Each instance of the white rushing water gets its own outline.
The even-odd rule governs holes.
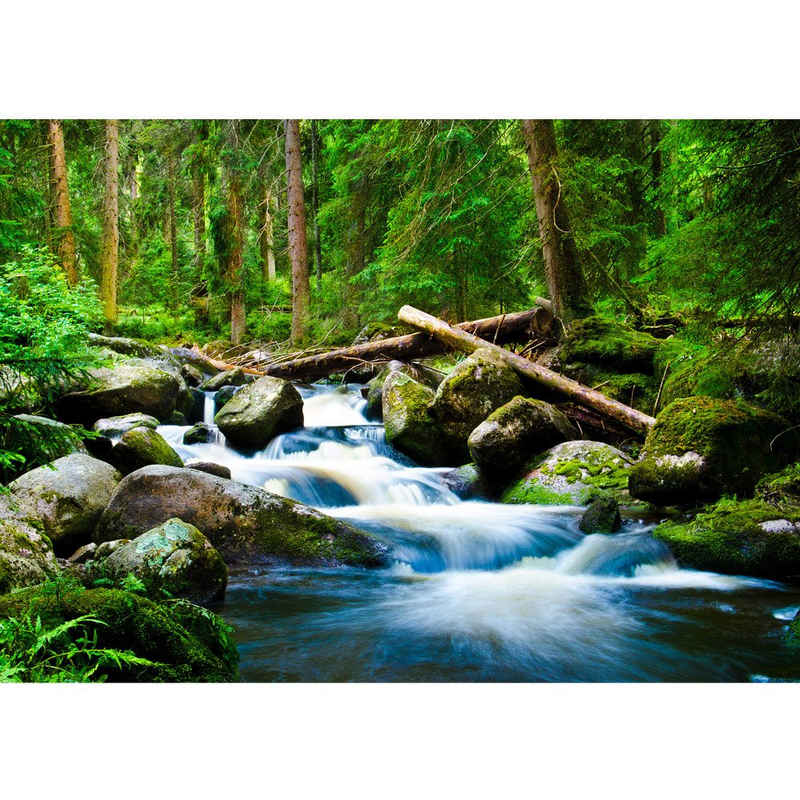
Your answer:
[[[312,505],[374,534],[390,544],[395,565],[385,572],[379,593],[357,619],[336,616],[336,634],[356,641],[368,627],[375,638],[393,634],[423,640],[445,637],[456,650],[468,641],[470,657],[489,664],[517,665],[522,674],[547,679],[570,679],[583,663],[593,680],[608,675],[648,676],[655,667],[620,668],[633,653],[656,664],[666,655],[649,655],[647,612],[630,600],[642,592],[733,592],[781,589],[770,582],[680,569],[665,546],[652,538],[647,524],[628,522],[618,535],[585,535],[577,528],[581,509],[570,506],[508,505],[460,498],[445,484],[444,470],[417,467],[387,444],[382,425],[370,423],[363,417],[364,402],[356,387],[302,386],[305,427],[277,437],[262,451],[244,454],[228,447],[221,435],[208,444],[182,445],[185,427],[161,426],[159,430],[184,459],[197,458],[229,466],[233,478]],[[321,576],[316,579],[315,591],[326,581],[355,602],[362,602],[363,593]],[[325,641],[333,624],[331,615],[319,618],[318,641]],[[213,423],[213,394],[205,398],[205,421]],[[775,612],[776,619],[789,619],[794,609],[784,607]],[[291,638],[303,633],[291,627]],[[372,657],[364,654],[358,668]],[[277,650],[271,660],[285,658]],[[335,652],[345,641],[330,646]]]

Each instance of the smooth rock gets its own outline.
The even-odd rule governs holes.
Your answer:
[[[123,473],[127,474],[150,464],[164,464],[177,467],[183,465],[183,461],[177,453],[156,430],[146,427],[138,427],[126,432],[114,447],[113,452],[114,463]]]

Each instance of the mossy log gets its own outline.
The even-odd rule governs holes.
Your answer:
[[[460,328],[454,327],[435,317],[407,305],[398,311],[398,319],[403,322],[430,334],[448,346],[470,353],[480,348],[489,348],[496,352],[514,369],[521,375],[552,391],[562,395],[577,404],[593,410],[623,425],[639,434],[646,434],[655,423],[654,418],[608,397],[599,392],[541,366]]]

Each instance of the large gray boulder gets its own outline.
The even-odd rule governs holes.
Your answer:
[[[120,440],[114,447],[112,453],[113,462],[123,473],[127,474],[148,465],[155,464],[163,464],[178,467],[183,466],[183,461],[178,454],[157,431],[147,427],[141,426],[130,430],[123,434]]]
[[[160,525],[117,547],[102,563],[99,570],[108,577],[120,579],[131,573],[145,584],[148,594],[159,597],[165,592],[171,596],[185,598],[201,604],[223,597],[227,582],[227,568],[221,556],[205,536],[194,526],[176,518],[171,518]]]
[[[468,460],[468,437],[473,430],[494,411],[525,391],[522,384],[514,370],[505,363],[501,357],[487,348],[481,348],[458,364],[443,380],[436,391],[431,407],[431,414],[439,424],[445,444],[450,453],[451,463],[460,464]]]
[[[90,425],[100,418],[136,412],[142,412],[161,419],[167,419],[175,409],[179,390],[179,382],[174,376],[163,370],[144,364],[123,363],[112,368],[101,368],[90,370],[90,381],[88,389],[67,393],[59,399],[56,406],[59,417],[65,421]]]
[[[535,454],[543,451],[558,443],[578,439],[579,432],[563,413],[547,402],[517,396],[493,412],[473,430],[468,439],[469,453],[484,478],[492,485],[501,485],[514,476]]]
[[[113,438],[121,436],[128,431],[137,427],[148,427],[154,429],[158,428],[159,420],[150,415],[139,412],[129,414],[100,419],[95,422],[93,430],[107,437]]]
[[[90,345],[97,347],[106,348],[122,355],[142,357],[162,357],[164,353],[164,349],[157,345],[154,345],[144,340],[126,337],[109,337],[93,333],[89,333],[88,337]]]
[[[426,466],[451,466],[455,464],[449,460],[447,449],[443,445],[442,435],[438,425],[431,415],[430,408],[434,395],[432,390],[412,378],[404,371],[397,370],[390,373],[384,380],[382,394],[382,408],[386,438],[389,443],[419,463]]]
[[[641,459],[630,473],[630,495],[658,505],[692,504],[700,500],[713,500],[725,494],[742,496],[751,494],[760,478],[797,459],[800,452],[800,434],[784,419],[778,415],[742,401],[722,400],[699,396],[676,400],[661,411],[647,436]]]
[[[13,498],[24,516],[37,523],[54,544],[58,551],[67,554],[77,546],[90,540],[93,529],[121,478],[121,474],[109,464],[84,454],[75,453],[61,458],[24,474],[9,485]]]
[[[386,562],[387,548],[376,538],[304,505],[257,488],[195,470],[160,466],[149,466],[131,474],[122,480],[107,506],[95,530],[94,541],[101,542],[122,538],[132,539],[173,517],[177,517],[195,526],[205,534],[227,562],[284,561],[295,563],[332,565],[379,566]]]
[[[215,416],[215,422],[231,444],[245,448],[260,449],[266,446],[275,435],[303,426],[303,401],[297,390],[290,382],[275,377],[262,377],[254,383],[240,389]]]

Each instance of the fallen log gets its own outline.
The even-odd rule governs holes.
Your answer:
[[[640,434],[646,434],[655,422],[654,418],[610,398],[597,391],[528,360],[462,329],[456,328],[437,318],[407,305],[398,311],[398,319],[403,322],[430,334],[451,347],[470,353],[480,348],[488,348],[496,352],[514,369],[521,375],[552,391],[562,395],[577,404],[593,410],[619,423]]]
[[[277,363],[260,366],[258,374],[289,379],[313,380],[336,373],[346,372],[366,362],[419,359],[447,352],[450,348],[448,344],[422,333],[415,333],[404,336],[394,337]],[[525,311],[506,314],[480,320],[460,323],[455,329],[486,337],[495,342],[504,343],[524,341],[530,338],[531,327],[538,312],[542,311],[542,306]],[[541,313],[535,324],[540,325]]]

